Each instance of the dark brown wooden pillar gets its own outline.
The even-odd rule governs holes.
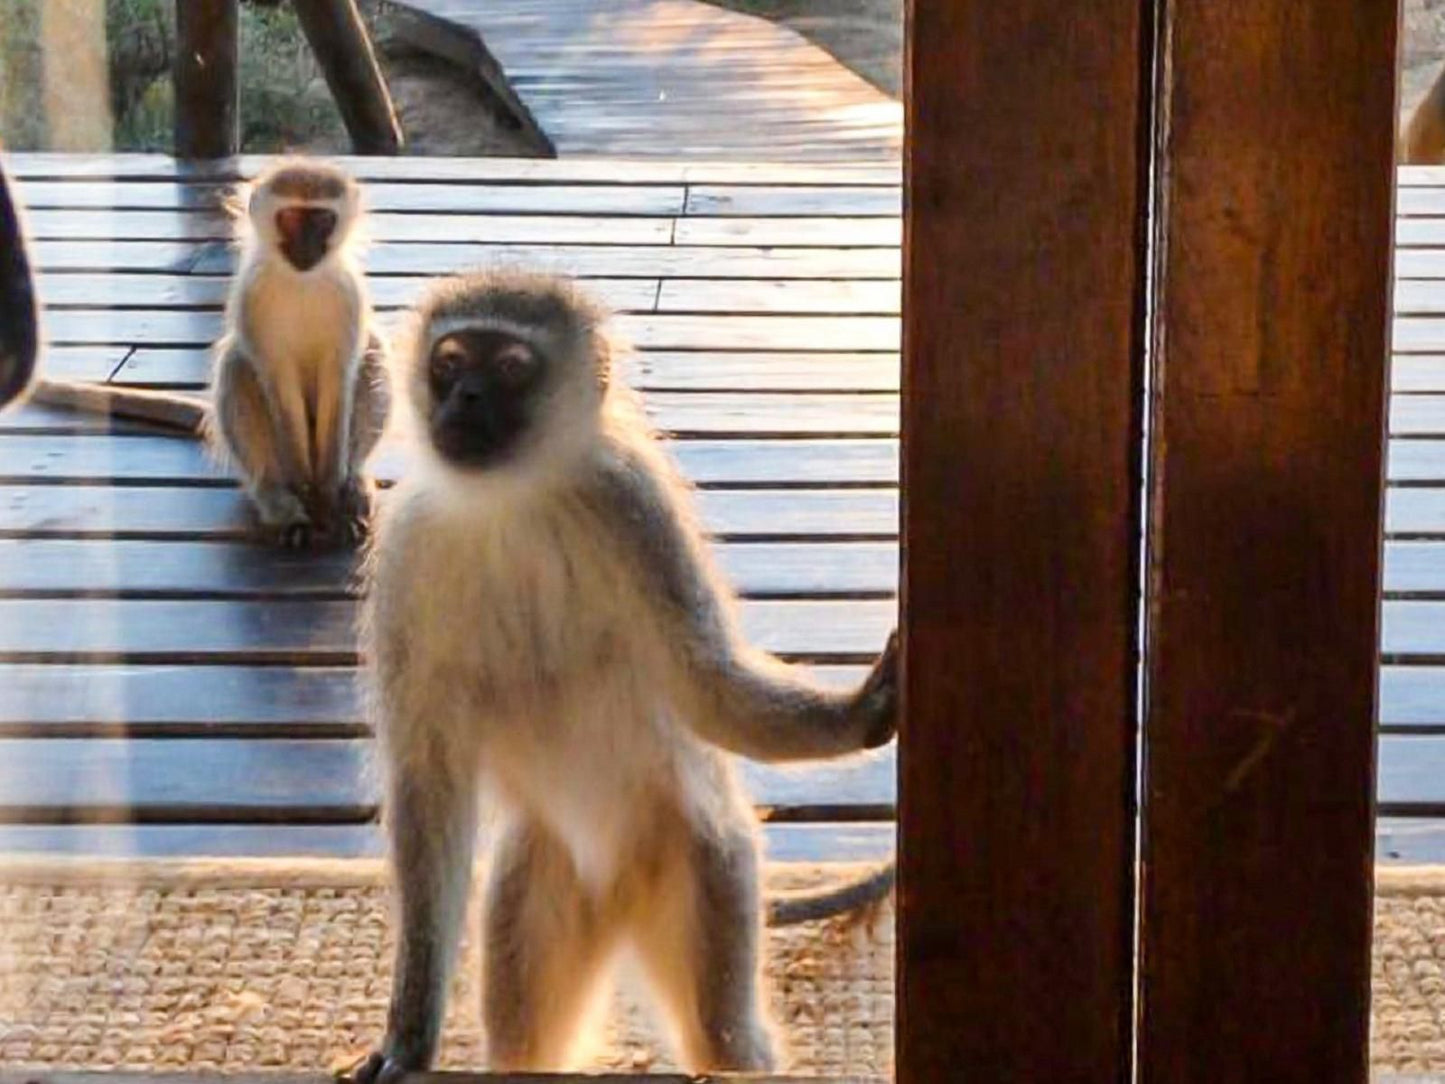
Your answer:
[[[905,723],[901,741],[899,1079],[906,1084],[964,1081],[1126,1081],[1130,1064],[1139,450],[1148,34],[1141,0],[974,2],[910,5],[904,369]]]
[[[237,153],[239,136],[238,93],[238,0],[176,0],[177,50],[175,65],[175,152],[177,157],[206,159],[227,157]]]
[[[403,140],[390,95],[373,50],[369,35],[354,0],[295,0],[293,4],[309,44],[320,65],[357,155],[394,155],[400,152]]]
[[[1161,106],[1161,204],[1147,676],[1141,1080],[1148,1084],[1273,1081],[1362,1082],[1366,1079],[1378,581],[1388,331],[1397,0],[1306,4],[1296,0],[1169,0]]]

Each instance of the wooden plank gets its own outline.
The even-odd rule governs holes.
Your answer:
[[[688,480],[707,489],[723,486],[783,487],[845,487],[894,485],[898,477],[898,442],[888,438],[829,439],[757,439],[737,440],[679,439],[666,443]],[[117,484],[227,485],[226,477],[194,440],[171,436],[114,436],[97,433],[80,440],[57,441],[48,437],[16,433],[0,433],[0,484],[27,484],[44,481],[94,485]],[[404,468],[404,448],[386,444],[370,465],[382,480],[394,480]]]
[[[714,248],[674,245],[440,244],[418,242],[375,247],[364,257],[369,274],[451,274],[497,264],[529,266],[580,277],[827,278],[897,279],[899,272],[899,252],[892,248]],[[221,240],[201,243],[163,241],[93,240],[89,241],[38,241],[33,247],[36,261],[43,271],[88,270],[167,271],[225,275],[234,271],[235,252]]]
[[[30,597],[75,595],[150,598],[213,597],[217,598],[282,597],[346,598],[359,592],[354,558],[347,553],[289,554],[261,546],[225,543],[0,539],[0,597]],[[750,597],[827,597],[892,596],[896,589],[898,553],[894,542],[811,542],[807,543],[725,543],[715,547],[715,555],[724,574],[741,594]]]
[[[675,222],[674,242],[681,245],[720,246],[898,246],[901,242],[902,223],[896,218],[789,217],[760,218],[681,218]]]
[[[1387,466],[1390,483],[1438,485],[1445,476],[1445,440],[1411,439],[1407,440],[1393,440],[1389,442]]]
[[[221,159],[235,154],[239,148],[239,0],[194,0],[176,7],[176,34],[174,144],[178,157],[189,159]]]
[[[1305,19],[1293,0],[1260,0],[1247,6],[1206,0],[1172,0],[1162,38],[1158,183],[1157,381],[1153,394],[1145,719],[1138,1081],[1147,1084],[1289,1079],[1363,1084],[1368,1076],[1374,734],[1382,480],[1387,373],[1398,8],[1394,4],[1314,5]],[[1385,603],[1385,652],[1419,643],[1416,602]],[[1399,793],[1393,765],[1407,737],[1381,740],[1381,794]],[[1327,85],[1329,96],[1293,94],[1296,87]]]
[[[1445,357],[1404,355],[1394,358],[1391,367],[1391,377],[1392,389],[1395,394],[1425,392],[1445,392]],[[1400,289],[1407,284],[1396,283],[1397,299]]]
[[[1380,624],[1380,657],[1386,661],[1399,661],[1411,658],[1432,661],[1445,660],[1445,602],[1407,599],[1384,602]]]
[[[253,537],[248,505],[240,491],[230,487],[174,487],[112,488],[102,485],[13,485],[0,488],[0,537],[48,539],[89,538],[207,540],[239,540]],[[837,539],[889,539],[896,533],[898,510],[897,490],[852,489],[844,490],[703,490],[696,499],[704,526],[720,538],[782,541],[831,537]]]
[[[379,827],[367,824],[323,825],[180,825],[176,824],[122,825],[30,825],[0,825],[0,856],[76,856],[106,858],[289,858],[293,857],[380,858],[385,855],[385,838]],[[890,824],[860,822],[831,824],[777,823],[765,824],[761,833],[766,861],[780,863],[879,862],[893,855],[895,830]]]
[[[435,157],[383,159],[335,155],[331,159],[361,179],[475,184],[489,182],[657,184],[792,185],[829,185],[898,186],[901,170],[898,163],[812,163],[782,164],[771,162],[639,159],[599,156],[565,159]],[[275,160],[269,156],[246,156],[220,163],[179,162],[163,154],[78,155],[27,151],[6,158],[14,174],[22,179],[103,178],[134,180],[174,180],[178,178],[254,176]]]
[[[369,739],[200,738],[183,741],[144,738],[32,739],[0,739],[0,823],[120,822],[125,823],[361,823],[373,818],[377,797]],[[895,795],[893,749],[876,754],[791,770],[744,762],[738,764],[745,788],[766,816],[785,819],[887,820]]]
[[[1385,546],[1383,588],[1389,594],[1419,594],[1424,593],[1445,594],[1445,541],[1391,541]],[[1445,539],[1445,532],[1441,532],[1441,537]]]
[[[483,43],[562,156],[625,153],[646,157],[723,158],[762,157],[785,161],[878,159],[896,161],[901,139],[902,106],[787,27],[714,5],[643,0],[515,0],[501,7],[451,0],[411,0],[406,7],[428,14]]]
[[[1387,492],[1385,529],[1388,536],[1426,536],[1445,537],[1445,488],[1396,488]]]
[[[39,291],[49,309],[207,309],[219,312],[226,299],[231,279],[218,275],[174,275],[135,272],[87,273],[56,272],[39,276]],[[587,280],[586,288],[615,310],[652,311],[661,282],[641,278]],[[373,306],[381,311],[413,305],[433,280],[425,275],[372,277],[367,284]]]
[[[352,667],[263,667],[242,665],[0,664],[0,731],[9,736],[79,736],[120,733],[195,736],[264,734],[274,736],[359,736],[365,731],[357,670]],[[808,668],[821,682],[841,688],[855,686],[866,674],[866,666],[817,665]]]
[[[1390,403],[1389,425],[1391,434],[1403,436],[1445,436],[1445,395],[1433,394],[1416,394],[1396,397]]]
[[[641,313],[619,315],[614,322],[620,334],[638,346],[658,349],[775,350],[856,350],[897,351],[899,339],[899,322],[893,317],[855,316],[690,315]],[[52,341],[65,344],[98,343],[104,344],[205,346],[215,341],[222,329],[219,312],[187,310],[66,310],[50,313],[45,325]],[[378,323],[386,331],[396,326],[396,313],[380,313]]]
[[[356,606],[352,602],[319,600],[209,601],[72,599],[0,599],[0,662],[241,663],[303,665],[351,665],[356,662],[355,635]],[[867,662],[879,652],[897,619],[893,600],[747,600],[739,606],[743,632],[759,646],[790,658],[823,662]]]
[[[694,185],[687,190],[685,214],[691,216],[872,216],[897,217],[902,215],[902,194],[900,188],[831,185],[767,188],[731,185]]]
[[[559,184],[551,185],[504,183],[472,184],[427,183],[420,180],[409,183],[372,182],[366,185],[366,205],[370,211],[418,214],[456,213],[630,215],[673,217],[683,213],[687,190],[680,185]],[[30,211],[58,209],[163,210],[202,210],[219,208],[222,197],[234,187],[229,183],[210,181],[191,182],[62,180],[26,183],[25,202]],[[829,213],[855,213],[842,204]],[[836,189],[821,187],[815,191],[826,193]],[[873,191],[866,188],[835,191]],[[789,189],[770,190],[785,194]]]
[[[1380,736],[1378,746],[1378,800],[1381,816],[1422,815],[1438,816],[1445,815],[1445,735],[1392,734]]]
[[[1381,818],[1377,821],[1376,838],[1376,861],[1382,865],[1445,865],[1445,818]],[[1415,1084],[1431,1084],[1423,1078],[1416,1078]]]
[[[1379,720],[1383,729],[1418,728],[1445,728],[1445,667],[1431,666],[1383,666],[1380,672],[1380,697]]]
[[[712,280],[693,279],[664,281],[658,295],[656,309],[663,312],[790,313],[820,312],[854,314],[896,315],[899,311],[901,296],[900,284],[895,282],[834,280],[820,281],[796,280]]]
[[[443,215],[398,214],[382,212],[367,216],[367,233],[376,242],[414,241],[440,245],[467,243],[515,244],[558,243],[639,245],[669,245],[673,231],[672,220],[664,218],[578,216],[473,215],[458,213]],[[229,240],[235,231],[230,219],[217,213],[164,210],[73,210],[36,210],[29,215],[29,226],[36,241],[77,240],[186,241]],[[735,242],[744,245],[770,244],[767,240],[752,242],[744,239]],[[825,239],[820,244],[839,244]]]
[[[797,434],[844,437],[897,435],[898,427],[898,395],[891,393],[837,393],[815,392],[792,393],[658,392],[645,396],[644,407],[653,424],[673,434],[725,436]],[[0,432],[17,433],[32,431],[58,432],[109,429],[113,425],[108,416],[35,408],[8,414],[0,425]]]
[[[1009,4],[912,4],[909,14],[904,386],[904,598],[897,1074],[907,1084],[952,1080],[972,1071],[997,1080],[1117,1082],[1129,1078],[1131,1038],[1135,696],[1136,406],[1142,366],[1144,180],[1141,4],[1117,0],[1075,6],[1026,0]]]
[[[899,387],[899,361],[896,353],[669,350],[637,350],[618,361],[618,372],[629,385],[642,391],[897,391]],[[211,356],[205,348],[144,347],[133,350],[111,347],[72,347],[51,349],[69,351],[76,359],[70,363],[72,373],[83,372],[98,380],[114,372],[119,383],[171,387],[203,385],[208,382]],[[611,280],[642,283],[646,280]]]
[[[294,729],[315,734],[330,731],[355,734],[361,727],[362,705],[353,667],[265,667],[210,665],[90,665],[0,664],[0,728],[7,733],[101,732],[126,727],[139,731],[156,730],[196,733],[216,728],[231,731]]]

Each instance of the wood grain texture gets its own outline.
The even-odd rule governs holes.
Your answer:
[[[174,135],[176,155],[184,159],[221,159],[235,154],[239,148],[239,0],[187,0],[176,5],[176,57],[174,67],[175,101]]]
[[[1026,0],[1010,4],[914,4],[912,8],[904,338],[904,722],[901,738],[901,858],[898,1076],[907,1084],[929,1084],[973,1073],[990,1080],[1115,1082],[1128,1079],[1131,1016],[1132,806],[1139,381],[1142,367],[1143,211],[1141,4],[1111,0],[1075,7]]]
[[[1299,5],[1287,0],[1171,0],[1163,68],[1160,258],[1148,621],[1140,1072],[1141,1084],[1284,1080],[1359,1084],[1367,1075],[1373,767],[1382,464],[1387,363],[1397,4]],[[1393,602],[1400,642],[1418,645],[1420,613]],[[1327,85],[1326,95],[1299,94],[1298,87]]]
[[[170,739],[93,737],[89,738],[0,738],[0,823],[202,823],[355,824],[375,818],[379,783],[370,740],[255,737]],[[739,761],[739,776],[763,816],[780,820],[891,820],[895,793],[893,748],[872,755],[822,763],[803,771]]]

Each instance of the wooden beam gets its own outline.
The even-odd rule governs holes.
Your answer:
[[[1139,1078],[1144,1084],[1284,1080],[1361,1083],[1367,1079],[1372,837],[1381,507],[1387,376],[1397,18],[1396,0],[1302,5],[1295,0],[1169,0],[1161,72],[1159,299],[1154,399],[1145,749],[1144,870]]]
[[[214,159],[235,155],[239,144],[238,34],[239,0],[176,0],[177,42],[175,68],[175,152],[178,158]]]
[[[377,62],[369,35],[354,0],[293,0],[294,7],[311,48],[319,63],[357,155],[397,155],[403,144],[403,134],[384,77]]]
[[[901,859],[898,1078],[906,1084],[960,1079],[1105,1082],[1127,1079],[1131,1026],[1134,719],[1145,165],[1141,136],[1146,65],[1140,0],[1103,0],[1086,6],[1021,0],[1013,3],[914,3],[910,8],[904,334],[904,722],[901,740]]]

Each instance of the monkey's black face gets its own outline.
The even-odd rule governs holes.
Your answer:
[[[316,266],[327,254],[331,238],[337,226],[337,216],[334,211],[320,207],[291,206],[276,212],[275,220],[280,239],[280,249],[287,260],[296,270],[304,272]]]
[[[492,330],[467,330],[444,336],[433,348],[428,361],[428,382],[434,404],[429,422],[432,442],[442,457],[459,466],[483,468],[503,463],[514,453],[533,420],[546,369],[545,359],[527,343],[507,333]]]

